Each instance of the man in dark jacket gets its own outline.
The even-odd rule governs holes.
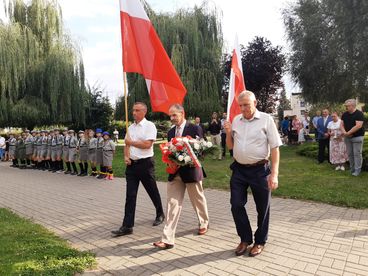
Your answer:
[[[175,174],[170,174],[168,178],[167,195],[167,217],[161,241],[154,243],[154,246],[160,249],[169,249],[174,247],[175,233],[181,211],[186,188],[188,190],[188,194],[197,215],[199,222],[199,226],[198,235],[204,235],[208,230],[209,221],[207,204],[203,189],[202,182],[204,175],[203,169],[200,167],[180,166]],[[186,121],[184,109],[180,104],[174,104],[169,111],[170,119],[174,126],[168,133],[169,142],[172,138],[177,137],[190,136],[194,138],[198,137],[203,138],[202,128]]]

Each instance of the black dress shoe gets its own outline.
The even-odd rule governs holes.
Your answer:
[[[165,217],[163,214],[157,217],[156,218],[153,223],[153,226],[157,226],[163,223],[165,219]]]
[[[124,236],[125,235],[129,235],[133,233],[133,228],[122,227],[118,230],[111,231],[111,233],[112,233],[114,237]]]

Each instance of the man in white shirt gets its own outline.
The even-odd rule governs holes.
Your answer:
[[[247,200],[247,191],[250,186],[254,199],[258,215],[257,225],[258,227],[254,236],[255,242],[248,255],[253,257],[261,253],[267,240],[269,225],[270,199],[272,190],[278,188],[279,148],[282,144],[277,128],[271,116],[256,109],[257,101],[254,94],[249,91],[244,91],[238,96],[238,101],[242,114],[237,115],[232,122],[225,122],[224,127],[226,134],[226,140],[228,148],[233,150],[234,161],[231,165],[232,175],[230,182],[231,192],[231,209],[236,226],[237,232],[241,240],[235,252],[237,256],[242,255],[247,252],[248,247],[253,244],[253,235],[252,230],[245,207]],[[268,160],[271,153],[271,169]]]
[[[117,230],[111,232],[115,237],[132,234],[134,225],[136,202],[139,184],[141,182],[151,199],[156,209],[156,218],[153,223],[153,227],[159,225],[163,222],[165,217],[164,214],[160,195],[155,178],[154,156],[153,144],[156,139],[157,134],[157,130],[154,124],[146,119],[147,107],[145,103],[138,102],[133,105],[133,111],[134,123],[129,127],[128,132],[125,138],[125,142],[126,146],[124,151],[126,167],[126,179],[127,183],[126,194],[125,212],[122,226]]]
[[[3,159],[3,157],[5,153],[6,147],[6,143],[5,138],[0,135],[0,161],[4,160]]]

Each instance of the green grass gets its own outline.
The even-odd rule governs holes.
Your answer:
[[[316,201],[340,206],[344,206],[358,208],[368,208],[368,173],[364,172],[358,177],[354,177],[350,175],[349,171],[334,171],[334,167],[326,163],[319,166],[315,159],[305,157],[297,154],[298,146],[292,146],[288,147],[281,147],[281,160],[280,165],[279,188],[272,194],[279,197]],[[202,162],[208,177],[204,180],[204,187],[209,188],[229,190],[229,184],[231,173],[229,166],[232,161],[228,155],[226,159],[221,161],[208,159]],[[156,144],[155,149],[156,176],[159,181],[167,181],[167,176],[165,169],[165,165],[161,160],[161,154]],[[113,166],[115,174],[119,177],[124,177],[125,165],[123,164],[122,147],[118,147]]]
[[[80,252],[72,248],[63,240],[57,237],[52,233],[41,226],[33,223],[26,219],[21,218],[8,210],[4,209],[0,209],[0,275],[66,275],[75,275],[75,273],[84,271],[86,269],[94,267],[96,263],[94,255],[88,252]]]

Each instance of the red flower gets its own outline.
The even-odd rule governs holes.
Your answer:
[[[180,144],[178,144],[177,146],[176,144],[176,149],[179,151],[181,151],[185,148]]]

